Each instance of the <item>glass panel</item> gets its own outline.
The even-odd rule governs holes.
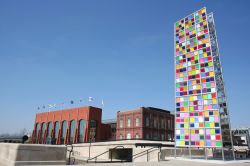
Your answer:
[[[38,136],[40,129],[40,123],[37,123],[36,126],[36,138]]]
[[[78,131],[79,129],[78,143],[83,143],[84,142],[85,132],[86,121],[84,120],[80,120],[79,124],[79,128]]]
[[[58,138],[59,130],[60,125],[59,122],[56,122],[54,128],[54,132],[55,134],[53,139],[52,137],[52,144],[56,144]]]
[[[62,127],[62,131],[61,135],[60,144],[64,144],[64,141],[66,137],[67,129],[67,121],[63,121]]]
[[[218,99],[217,94],[218,84],[215,76],[216,72],[214,69],[215,63],[210,41],[211,39],[207,19],[206,8],[203,8],[179,21],[175,25],[175,60],[176,82],[175,80],[176,88],[176,103],[175,134],[176,146],[195,147],[222,147],[221,138],[220,123]],[[168,126],[170,127],[172,123],[168,120]]]
[[[40,137],[40,139],[39,143],[42,144],[44,139],[44,135],[46,128],[46,123],[42,123],[42,129]]]
[[[74,138],[76,125],[76,121],[74,120],[70,122],[70,132],[69,143],[72,144],[74,142]]]
[[[52,122],[49,122],[47,133],[46,142],[46,144],[51,144],[52,142],[51,134],[52,130],[53,124]]]

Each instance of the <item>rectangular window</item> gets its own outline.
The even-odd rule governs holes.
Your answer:
[[[129,117],[127,120],[127,127],[130,127],[131,125],[131,121]]]
[[[154,128],[157,128],[157,120],[158,119],[154,118]]]
[[[161,119],[161,128],[164,129],[164,119]]]
[[[171,134],[168,134],[168,139],[170,142],[171,138]]]
[[[139,118],[137,117],[135,121],[136,121],[136,122],[135,126],[138,127],[140,122],[139,123]]]
[[[120,128],[123,128],[123,120],[121,118],[119,125],[120,123]]]
[[[146,117],[146,127],[149,127],[149,117]]]
[[[127,133],[127,139],[131,139],[131,134],[129,133]]]
[[[171,129],[171,126],[170,119],[168,119],[168,129]]]

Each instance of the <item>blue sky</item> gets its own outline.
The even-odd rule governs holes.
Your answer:
[[[103,119],[114,118],[117,111],[123,111],[141,106],[152,106],[170,110],[174,110],[174,75],[173,26],[174,22],[191,13],[205,6],[214,14],[218,37],[223,69],[227,92],[232,124],[234,127],[245,126],[250,126],[249,120],[250,115],[249,104],[250,91],[249,84],[250,80],[249,73],[249,65],[250,57],[248,52],[250,33],[247,32],[250,25],[248,8],[250,1],[236,0],[238,1],[220,0],[199,1],[193,0],[176,0],[172,1],[160,0],[110,0],[100,1],[96,0],[86,1],[82,0],[68,1],[37,1],[27,0],[25,1],[2,1],[0,5],[0,81],[0,133],[9,132],[18,132],[23,128],[32,129],[38,106],[84,99],[83,105],[93,104],[101,107],[101,100],[104,99]],[[89,95],[95,99],[91,104],[87,102]],[[65,107],[70,107],[69,103]]]

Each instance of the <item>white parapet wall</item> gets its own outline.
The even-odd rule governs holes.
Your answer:
[[[0,143],[0,166],[8,166],[29,165],[65,165],[66,163],[66,146],[64,145],[52,145],[32,144],[24,144],[4,143]]]

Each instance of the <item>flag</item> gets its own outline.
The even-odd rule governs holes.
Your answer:
[[[81,99],[79,99],[79,103],[80,103],[84,100]]]
[[[54,106],[51,104],[48,105],[50,109],[51,108]]]
[[[94,100],[93,97],[89,97],[88,101],[90,102]]]
[[[70,104],[74,104],[74,101],[72,100],[71,99]]]
[[[41,108],[45,109],[45,105]]]
[[[36,108],[39,110],[40,110],[40,107]]]
[[[102,104],[104,107],[104,102],[102,98]]]

